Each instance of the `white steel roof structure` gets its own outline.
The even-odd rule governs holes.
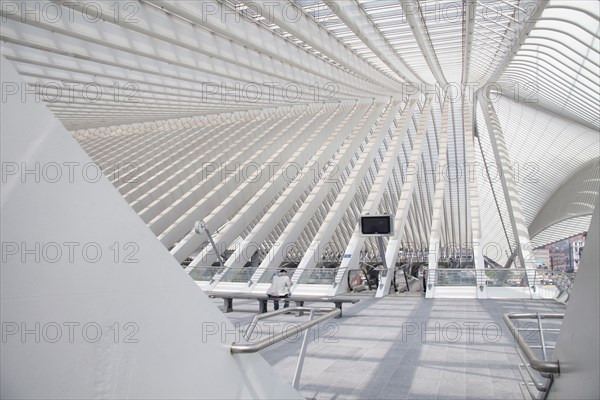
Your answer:
[[[586,231],[600,190],[600,4],[596,1],[548,0],[412,1],[406,0],[144,1],[43,1],[2,3],[2,55],[13,63],[29,87],[2,89],[42,100],[80,143],[133,208],[178,261],[191,260],[193,266],[208,266],[218,260],[205,237],[193,233],[194,222],[203,219],[223,254],[235,252],[226,262],[226,268],[238,268],[253,262],[253,282],[260,280],[263,272],[290,261],[309,269],[335,262],[341,265],[334,281],[341,282],[344,271],[360,261],[379,258],[375,240],[358,238],[356,227],[361,212],[394,214],[398,231],[386,243],[388,261],[411,248],[435,255],[475,253],[475,265],[482,268],[482,254],[503,265],[515,253],[527,260],[526,246],[548,243]],[[301,270],[292,279],[302,281]]]

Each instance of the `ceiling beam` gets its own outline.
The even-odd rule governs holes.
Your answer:
[[[447,85],[447,81],[444,75],[435,51],[432,44],[422,13],[418,3],[412,0],[400,0],[401,2],[403,12],[424,57],[430,70],[438,83],[443,86]]]
[[[349,1],[337,2],[333,0],[324,0],[324,2],[353,33],[395,73],[405,81],[418,84],[423,83],[423,79],[418,76],[412,69],[394,49],[365,12],[355,1]]]
[[[258,0],[254,1],[242,0],[248,7],[254,9],[270,22],[274,24],[346,68],[354,71],[356,75],[368,82],[379,86],[385,92],[391,95],[402,90],[401,82],[392,78],[370,64],[353,51],[326,29],[308,15],[295,3],[290,1],[276,2],[265,0]],[[287,16],[294,14],[293,20]]]
[[[521,47],[528,35],[535,26],[537,21],[548,3],[548,0],[529,0],[523,7],[524,9],[533,10],[530,15],[525,15],[524,21],[519,25],[515,24],[517,29],[515,33],[515,39],[503,59],[499,64],[497,68],[487,82],[496,82],[513,59]],[[530,6],[531,3],[534,6]]]
[[[477,0],[466,0],[463,4],[463,59],[462,82],[463,84],[469,81],[469,77],[472,45],[473,41],[473,35],[475,24],[475,19],[477,3]]]

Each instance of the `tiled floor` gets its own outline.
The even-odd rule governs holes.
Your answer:
[[[354,305],[344,305],[344,318],[327,321],[312,331],[300,384],[301,394],[310,399],[522,399],[514,340],[501,318],[505,312],[564,312],[565,306],[552,300],[484,300],[430,299],[414,296],[389,296],[378,300],[371,297],[361,297],[361,301]],[[287,381],[292,382],[302,338],[298,336],[274,345],[260,352]],[[305,320],[306,316],[281,315],[269,320],[259,327],[253,341],[260,340],[270,333]],[[248,323],[257,309],[257,302],[237,300],[234,304],[234,312],[227,314],[240,328]]]

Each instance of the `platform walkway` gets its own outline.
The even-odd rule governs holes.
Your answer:
[[[406,296],[398,295],[378,299],[362,296],[359,303],[347,306],[342,319],[325,322],[312,334],[300,386],[301,394],[310,399],[522,399],[514,342],[502,320],[502,314],[509,312],[565,312],[565,305],[551,300],[491,300],[425,299],[419,296]],[[301,341],[300,337],[271,346],[260,353],[288,381],[292,381]],[[254,301],[247,304],[240,303],[235,312],[226,315],[239,327],[247,324],[256,310]],[[261,330],[263,335],[298,322],[300,318],[285,314]]]

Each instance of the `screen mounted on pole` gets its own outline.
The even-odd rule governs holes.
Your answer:
[[[393,235],[393,219],[391,215],[363,215],[360,219],[360,227],[362,235],[375,236],[389,236]]]

